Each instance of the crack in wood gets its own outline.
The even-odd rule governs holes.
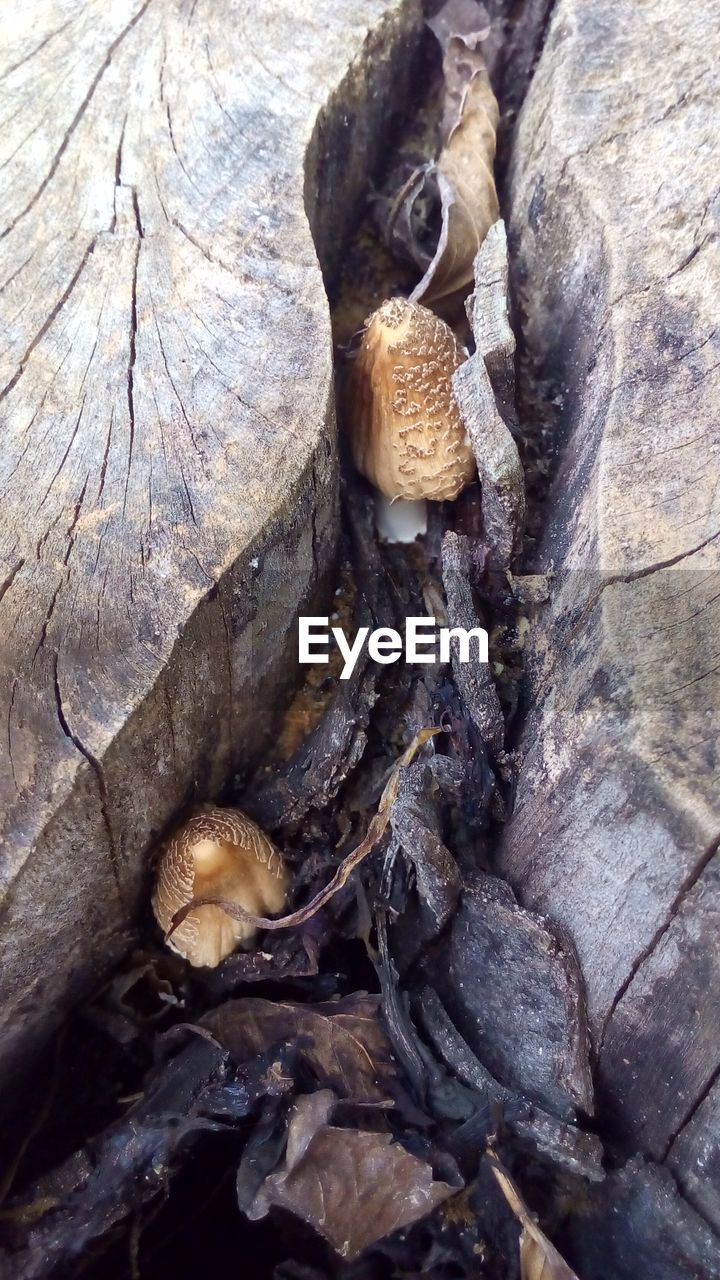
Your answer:
[[[127,370],[127,397],[129,420],[129,441],[126,480],[124,493],[123,516],[125,515],[131,474],[135,434],[134,372],[137,352],[136,347],[138,322],[137,299],[137,288],[138,268],[143,235],[136,193],[134,188],[132,195],[137,229],[137,237],[133,265],[131,285],[131,300],[128,363]]]
[[[672,1154],[672,1149],[676,1141],[681,1138],[684,1131],[692,1122],[695,1116],[720,1079],[720,1063],[708,1079],[706,1086],[705,1086],[669,1139],[665,1150],[661,1158],[661,1163],[666,1163]],[[714,1224],[710,1224],[714,1229]]]
[[[48,43],[64,31],[71,23],[74,19],[68,19],[67,21],[50,33],[36,46],[27,54],[22,57],[5,69],[0,77],[0,83],[6,79],[21,67],[34,58],[46,47]]]
[[[101,65],[93,79],[88,90],[66,132],[48,171],[30,200],[24,207],[0,234],[0,241],[13,231],[18,224],[33,208],[53,178],[75,132],[89,106],[104,75],[111,63],[113,56],[128,34],[142,17],[150,5],[151,0],[145,0],[140,9],[112,42]]]
[[[56,586],[52,596],[44,618],[39,637],[38,642],[34,651],[30,667],[34,666],[41,651],[44,647],[50,622],[53,616],[60,592],[69,575],[69,571],[66,571]]]
[[[55,471],[37,508],[37,513],[39,513],[47,499],[56,481],[62,470],[71,450],[79,429],[84,409],[86,398],[84,394],[81,402],[80,407],[71,436],[60,462]]]
[[[205,470],[205,456],[198,444],[194,429],[186,410],[181,396],[171,373],[157,317],[157,312],[153,305],[153,317],[161,355],[166,374],[189,432],[192,444]],[[193,522],[196,523],[191,500],[188,492],[189,507],[193,513]]]
[[[25,558],[21,557],[12,568],[2,583],[0,583],[0,602],[12,586],[18,574],[22,569],[25,563]]]
[[[94,754],[72,730],[64,710],[60,687],[58,668],[59,656],[56,650],[53,657],[53,686],[58,720],[65,735],[89,764],[95,777],[98,789],[101,813],[108,840],[111,870],[119,903],[124,915],[128,913],[128,906],[123,893],[120,872],[118,852],[109,812],[108,792],[102,764]]]
[[[646,946],[638,955],[627,977],[617,992],[604,1021],[602,1031],[599,1039],[596,1059],[600,1061],[608,1029],[613,1016],[629,988],[646,962],[650,959],[664,936],[672,925],[685,899],[691,891],[717,852],[720,845],[720,836],[708,848],[692,869],[680,886],[668,910],[666,917]]]
[[[96,246],[98,236],[94,236],[85,250],[79,265],[66,288],[40,328],[29,343],[15,373],[8,383],[0,391],[0,402],[13,390],[22,375],[32,353],[50,328],[70,297],[84,270],[86,265]]]

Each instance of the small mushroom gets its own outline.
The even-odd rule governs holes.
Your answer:
[[[211,897],[234,903],[255,916],[278,913],[285,905],[290,876],[281,856],[269,839],[254,822],[239,810],[213,807],[191,818],[169,840],[160,862],[152,902],[155,918],[165,934],[170,930],[175,913],[195,899]],[[168,944],[194,966],[216,966],[242,942],[248,942],[256,933],[255,927],[247,921],[233,919],[218,905],[203,905],[191,910],[169,939]]]
[[[363,337],[348,377],[345,403],[353,457],[358,470],[389,499],[412,499],[452,500],[474,479],[476,464],[452,388],[452,375],[465,359],[449,326],[422,305],[397,297],[384,302],[367,321]]]

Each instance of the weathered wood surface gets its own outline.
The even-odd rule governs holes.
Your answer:
[[[17,1062],[28,1041],[122,949],[141,895],[152,836],[197,794],[208,797],[261,746],[291,671],[295,614],[318,590],[332,559],[338,524],[330,320],[309,219],[323,265],[332,271],[350,214],[382,142],[390,101],[401,101],[420,22],[417,0],[177,0],[128,0],[110,5],[18,3],[4,14],[0,207],[1,409],[0,494],[0,721],[4,746],[0,793],[0,1074]]]
[[[717,1016],[720,798],[717,743],[720,714],[720,447],[719,219],[720,211],[720,22],[713,2],[557,0],[542,56],[521,115],[510,176],[511,234],[526,335],[549,399],[555,399],[559,466],[548,504],[548,528],[530,568],[555,571],[550,603],[531,622],[529,659],[529,712],[521,745],[523,759],[515,815],[507,832],[501,863],[525,902],[561,924],[576,943],[586,982],[603,1111],[626,1146],[662,1159],[669,1148],[682,1183],[683,1132],[695,1127],[720,1065],[720,1020]],[[718,1177],[718,1133],[695,1180]]]

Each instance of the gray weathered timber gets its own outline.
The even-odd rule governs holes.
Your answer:
[[[542,55],[519,121],[510,177],[510,236],[528,346],[557,410],[554,430],[560,462],[548,502],[548,528],[531,569],[555,572],[550,604],[531,618],[527,718],[515,815],[506,835],[501,862],[525,903],[561,923],[575,942],[584,971],[602,1104],[626,1146],[662,1158],[714,1082],[720,1061],[720,1020],[717,1016],[720,798],[717,744],[720,719],[720,335],[718,331],[720,186],[720,25],[715,3],[557,0]],[[681,1183],[683,1144],[671,1146]],[[718,1170],[718,1137],[705,1165]]]
[[[678,1137],[669,1149],[666,1162],[675,1175],[686,1197],[703,1215],[720,1237],[720,1143],[717,1138],[720,1131],[720,1079],[716,1079],[703,1101],[683,1127]]]
[[[421,20],[417,0],[133,0],[94,6],[70,0],[41,4],[19,2],[4,14],[0,208],[0,305],[3,339],[0,361],[0,721],[4,755],[0,783],[0,1074],[7,1074],[31,1040],[121,952],[139,902],[152,838],[195,796],[210,796],[262,746],[293,669],[294,617],[320,590],[333,556],[338,521],[330,324],[318,259],[331,272],[351,214],[374,163],[392,101],[401,101]]]

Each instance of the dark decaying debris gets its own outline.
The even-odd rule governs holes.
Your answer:
[[[720,1274],[717,1236],[702,1217],[683,1198],[673,1177],[664,1167],[636,1158],[624,1167],[609,1175],[601,1185],[590,1189],[568,1217],[558,1243],[583,1280],[603,1280],[610,1275],[615,1280],[679,1280],[686,1277],[717,1278]]]
[[[335,1276],[373,1256],[382,1275],[399,1266],[473,1275],[482,1257],[486,1275],[513,1275],[518,1229],[482,1161],[486,1138],[500,1127],[503,1154],[545,1185],[587,1184],[600,1175],[599,1141],[572,1123],[576,1109],[589,1112],[589,1096],[583,1091],[582,1036],[569,1020],[583,1016],[579,998],[571,1010],[567,958],[541,922],[517,908],[508,889],[479,892],[467,875],[486,859],[494,799],[505,784],[492,772],[492,754],[448,668],[363,669],[341,692],[339,682],[309,740],[270,774],[261,770],[250,789],[252,803],[298,870],[293,908],[302,910],[368,833],[389,780],[395,779],[385,831],[349,883],[299,928],[262,934],[257,951],[233,955],[215,971],[190,973],[172,957],[160,977],[147,959],[100,998],[92,1015],[126,1044],[159,1043],[167,1025],[193,1024],[200,1030],[172,1057],[165,1049],[134,1102],[116,1121],[52,1172],[24,1179],[8,1201],[2,1227],[9,1273],[18,1278],[76,1274],[79,1259],[126,1238],[139,1274],[163,1275],[151,1245],[169,1188],[199,1139],[219,1143],[232,1133],[237,1199],[247,1221],[298,1219],[322,1247],[321,1274]],[[359,486],[347,500],[358,557],[356,614],[382,626],[419,609],[428,586],[443,599],[438,537],[428,539],[426,550],[377,547]],[[484,1012],[483,1035],[473,1038],[449,990],[471,914],[486,945],[496,955],[472,953],[464,961]],[[395,768],[400,752],[421,726],[434,723],[438,732],[403,770]],[[520,1007],[519,992],[532,992],[535,1049],[545,1040],[547,1068],[527,1053],[528,1013]],[[150,1018],[135,1019],[127,993],[149,982],[154,1001]],[[286,1260],[306,1256],[290,1233]],[[507,1065],[514,1056],[523,1066],[515,1076]]]
[[[429,982],[435,987],[456,1026],[473,1050],[503,1084],[523,1094],[563,1120],[572,1120],[579,1112],[589,1116],[593,1109],[588,1036],[579,966],[570,944],[564,944],[544,919],[519,907],[507,883],[478,871],[465,882],[462,903],[450,926],[440,966],[431,952],[423,962]]]
[[[124,1242],[139,1275],[166,1275],[155,1239],[166,1196],[200,1141],[234,1144],[222,1159],[236,1190],[237,1220],[253,1233],[273,1222],[273,1262],[257,1275],[326,1277],[413,1275],[519,1277],[518,1224],[483,1154],[490,1137],[551,1239],[583,1280],[604,1275],[602,1251],[587,1242],[608,1234],[616,1276],[713,1276],[709,1232],[663,1171],[636,1164],[603,1180],[602,1148],[591,1128],[592,1097],[582,991],[574,955],[546,921],[518,906],[508,886],[489,873],[494,800],[505,785],[469,708],[447,668],[399,674],[388,667],[371,677],[382,697],[372,703],[363,674],[346,693],[366,740],[360,758],[342,763],[343,780],[330,790],[322,734],[339,721],[332,696],[315,731],[315,751],[303,744],[285,765],[286,790],[260,773],[254,803],[282,794],[272,829],[290,859],[303,859],[294,906],[310,901],[369,828],[401,750],[423,723],[443,728],[399,774],[384,836],[345,888],[299,929],[262,934],[257,951],[232,957],[215,972],[191,974],[170,956],[157,967],[150,954],[117,979],[91,1012],[128,1050],[138,1042],[165,1046],[135,1103],[57,1168],[33,1177],[28,1168],[4,1207],[4,1273],[18,1280],[80,1274],[79,1259]],[[381,624],[419,600],[429,581],[439,582],[438,548],[387,551],[372,543],[358,582],[359,603]],[[162,1037],[172,1023],[200,1028],[173,1054]],[[461,569],[466,584],[476,562],[468,544]],[[639,1267],[637,1241],[647,1237],[649,1264]],[[150,1008],[135,1016],[141,987],[149,994]],[[475,599],[483,577],[477,574],[466,600]],[[102,1276],[128,1274],[120,1265]]]
[[[158,1068],[148,1081],[142,1097],[128,1109],[122,1119],[48,1175],[38,1181],[6,1226],[10,1246],[2,1261],[2,1274],[17,1280],[43,1280],[59,1266],[66,1270],[77,1265],[90,1245],[163,1194],[174,1172],[201,1132],[219,1131],[251,1115],[261,1100],[283,1094],[293,1082],[280,1068],[280,1059],[259,1055],[246,1071],[236,1071],[226,1050],[209,1037],[194,1031],[187,1045]]]
[[[26,1125],[28,1139],[0,1182],[0,1277],[15,1280],[176,1276],[228,1265],[264,1280],[386,1280],[429,1276],[436,1280],[672,1280],[720,1277],[717,1237],[684,1199],[668,1170],[636,1160],[617,1168],[594,1128],[590,1051],[580,973],[574,952],[547,920],[524,909],[492,869],[493,838],[511,803],[514,761],[508,746],[517,700],[523,610],[544,586],[512,581],[508,568],[522,538],[524,483],[514,439],[513,335],[508,322],[506,244],[498,221],[475,260],[475,293],[467,305],[476,348],[457,374],[456,389],[481,477],[450,510],[433,503],[424,545],[397,547],[378,543],[369,487],[350,474],[343,480],[346,576],[352,580],[352,626],[403,628],[406,617],[429,613],[451,626],[491,628],[491,664],[459,663],[456,643],[444,667],[377,666],[362,657],[348,682],[331,674],[317,685],[312,722],[291,751],[278,751],[226,801],[238,803],[272,834],[294,872],[291,920],[261,931],[256,950],[233,954],[214,971],[193,971],[168,953],[149,950],[129,965],[65,1031],[59,1057],[98,1044],[117,1061],[116,1088],[97,1125],[74,1123],[72,1148],[48,1157],[47,1126]],[[500,1],[451,0],[434,29],[445,54],[455,38],[445,99],[430,95],[436,118],[456,119],[467,71],[485,60],[495,81],[528,79],[527,49],[502,50]],[[434,200],[427,169],[411,178],[405,155],[404,186],[374,204],[388,244],[425,272],[433,257],[426,206]],[[192,1169],[188,1195],[201,1203],[189,1228],[172,1199]],[[72,1069],[47,1112],[57,1127],[73,1095]],[[524,9],[540,24],[547,0],[535,0]],[[355,295],[343,326],[357,313],[368,314]],[[415,146],[432,123],[426,118],[412,135]],[[412,742],[413,759],[397,764]]]

